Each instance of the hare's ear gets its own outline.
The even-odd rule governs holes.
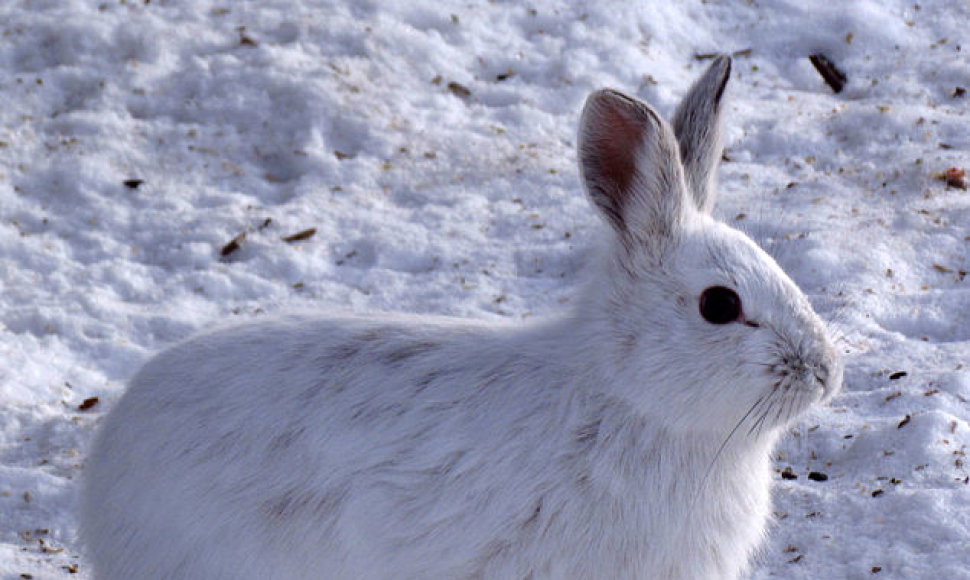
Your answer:
[[[682,220],[686,194],[683,172],[677,151],[678,144],[672,130],[650,106],[612,90],[600,90],[590,95],[582,113],[578,142],[580,171],[588,196],[625,242],[639,241],[654,246],[673,235]]]
[[[709,214],[715,204],[715,174],[722,152],[720,122],[721,100],[731,71],[731,58],[722,54],[717,57],[704,74],[693,85],[677,109],[673,119],[673,127],[678,140],[687,184],[698,209]]]

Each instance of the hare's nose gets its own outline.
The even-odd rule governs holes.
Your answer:
[[[841,360],[833,350],[832,358],[819,367],[824,371],[822,383],[825,389],[825,393],[824,398],[828,398],[833,396],[841,390],[843,378],[843,366]]]
[[[834,347],[827,338],[822,337],[819,343],[815,344],[810,355],[803,358],[799,361],[804,369],[804,373],[810,375],[806,378],[817,383],[823,390],[823,400],[833,396],[841,389],[843,373],[842,363]]]

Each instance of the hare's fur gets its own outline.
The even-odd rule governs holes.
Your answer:
[[[762,538],[770,509],[770,451],[784,425],[838,388],[842,369],[824,327],[800,292],[770,258],[743,235],[712,219],[714,169],[719,155],[717,122],[729,61],[721,57],[695,85],[675,116],[675,131],[645,104],[611,91],[596,92],[587,103],[580,134],[580,167],[590,197],[612,227],[613,238],[572,310],[558,318],[526,327],[417,317],[341,318],[294,314],[233,326],[194,337],[150,360],[106,419],[87,463],[82,526],[98,579],[422,579],[426,578],[703,580],[737,578]],[[744,320],[712,326],[698,313],[698,296],[711,285],[733,288],[744,302]]]

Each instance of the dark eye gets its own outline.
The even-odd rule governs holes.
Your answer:
[[[742,313],[742,301],[736,292],[728,288],[720,286],[715,286],[705,290],[700,297],[699,306],[700,313],[707,322],[714,324],[726,324],[738,320]]]

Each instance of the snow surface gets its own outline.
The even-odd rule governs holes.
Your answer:
[[[970,578],[970,490],[965,453],[970,442],[970,280],[964,280],[970,243],[970,195],[933,177],[951,166],[966,167],[970,143],[966,96],[955,96],[956,87],[970,88],[969,3],[946,0],[897,1],[751,0],[744,2],[450,2],[155,0],[7,0],[0,10],[0,578],[89,577],[76,540],[77,487],[91,435],[132,374],[153,352],[211,323],[290,308],[431,312],[486,319],[522,319],[553,312],[573,297],[591,241],[602,227],[583,198],[575,167],[575,129],[583,99],[593,89],[607,85],[634,93],[668,114],[705,64],[696,54],[737,51],[725,118],[728,161],[722,165],[719,217],[747,231],[774,254],[837,329],[848,360],[844,394],[795,427],[777,452],[776,520],[754,578]],[[805,57],[821,51],[849,75],[845,91],[834,95]],[[245,231],[239,250],[222,257],[221,248]],[[310,228],[317,233],[299,242],[280,239]],[[78,409],[91,396],[99,404]]]

